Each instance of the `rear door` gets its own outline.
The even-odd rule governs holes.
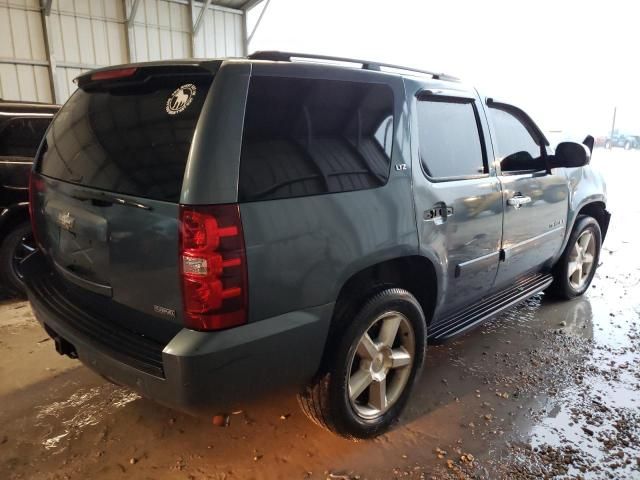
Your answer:
[[[172,337],[181,322],[181,294],[178,259],[178,232],[179,202],[188,155],[198,120],[213,77],[211,72],[193,67],[181,67],[177,70],[166,67],[155,67],[148,69],[140,68],[131,75],[121,78],[84,82],[60,111],[48,132],[36,170],[42,179],[37,228],[38,239],[56,271],[68,284],[91,293],[106,306],[113,321],[134,323],[125,326],[162,341]]]
[[[439,314],[458,309],[486,295],[491,289],[498,269],[503,209],[499,182],[492,165],[488,161],[486,133],[486,120],[482,115],[475,92],[438,90],[419,91],[416,102],[415,126],[418,162],[414,162],[414,193],[421,248],[435,251],[445,269],[442,302]]]
[[[568,185],[563,169],[548,170],[546,164],[546,139],[532,120],[521,110],[508,104],[489,102],[487,110],[492,128],[492,137],[496,154],[496,163],[500,170],[499,178],[502,185],[504,208],[504,218],[502,248],[504,252],[496,283],[496,288],[509,283],[516,277],[539,269],[557,253],[563,241],[568,207]]]

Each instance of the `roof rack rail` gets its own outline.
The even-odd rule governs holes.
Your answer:
[[[401,71],[430,75],[434,79],[452,81],[460,81],[459,78],[446,74],[391,64],[351,58],[330,56],[325,55],[275,51],[256,51],[246,57],[253,60],[260,60],[283,61],[292,62],[295,58],[315,60],[324,60],[328,61],[361,64],[362,69],[374,71],[381,71],[381,67]]]

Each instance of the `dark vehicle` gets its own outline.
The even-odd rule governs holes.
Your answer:
[[[604,147],[608,149],[615,147],[623,148],[626,150],[636,149],[640,149],[640,136],[635,135],[621,134],[617,133],[613,135],[608,137],[604,141]]]
[[[240,400],[283,385],[299,387],[301,407],[315,422],[342,436],[364,438],[383,433],[400,414],[423,363],[427,341],[443,341],[546,288],[565,299],[584,294],[593,278],[609,220],[604,182],[589,165],[591,144],[561,143],[552,153],[542,132],[520,108],[481,96],[472,88],[448,76],[341,58],[342,66],[326,63],[336,59],[264,51],[243,59],[149,63],[92,71],[78,78],[79,88],[57,115],[39,152],[31,183],[33,222],[39,250],[23,262],[32,308],[60,352],[75,357],[116,384],[127,385],[160,402],[194,414],[224,413]]]
[[[21,260],[34,250],[29,219],[28,200],[28,183],[34,157],[46,130],[54,115],[60,107],[56,105],[36,103],[0,101],[0,281],[14,293],[25,295],[22,275],[18,267]]]

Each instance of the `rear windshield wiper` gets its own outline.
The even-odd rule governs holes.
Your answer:
[[[153,207],[134,201],[115,196],[105,193],[92,193],[83,191],[83,192],[71,195],[73,199],[74,198],[83,201],[91,200],[97,202],[103,202],[106,204],[111,204],[115,203],[126,206],[129,206],[146,210],[151,210]]]

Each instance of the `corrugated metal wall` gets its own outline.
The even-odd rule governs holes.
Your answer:
[[[75,89],[73,79],[84,71],[93,68],[127,62],[127,41],[125,24],[126,20],[123,2],[111,0],[54,0],[49,18],[52,53],[56,63],[56,79],[60,101],[64,101]]]
[[[195,38],[194,47],[195,57],[230,57],[243,55],[243,37],[244,33],[243,24],[244,20],[242,16],[231,10],[219,8],[214,9],[210,8],[203,19],[201,28],[198,34]],[[194,17],[199,14],[200,8],[194,8]]]
[[[73,78],[86,70],[102,66],[131,62],[188,57],[241,56],[244,48],[244,16],[242,11],[211,5],[204,16],[198,34],[192,38],[192,28],[201,10],[201,4],[195,2],[193,9],[187,0],[139,0],[133,21],[127,24],[135,0],[53,0],[49,16],[42,14],[39,0],[0,0],[0,97],[4,99],[52,102],[54,98],[62,104],[74,90]],[[50,56],[55,74],[50,78]]]
[[[48,62],[43,34],[43,30],[39,4],[39,0],[0,0],[0,98],[22,100],[36,100],[50,102],[52,98],[49,79]]]

